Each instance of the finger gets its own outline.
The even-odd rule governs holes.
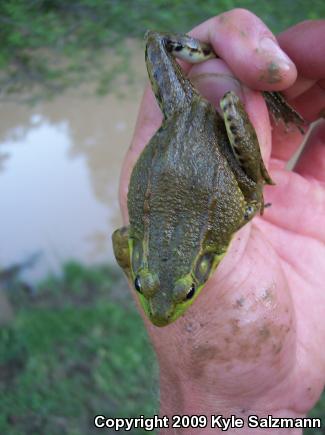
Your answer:
[[[295,65],[279,46],[275,37],[260,19],[250,12],[243,9],[235,9],[210,19],[197,27],[190,32],[191,36],[195,37],[211,44],[218,55],[227,63],[234,74],[237,77],[244,83],[253,89],[274,90],[279,90],[284,89],[293,84],[297,75]]]
[[[325,77],[325,63],[324,59],[325,47],[325,20],[312,20],[300,23],[290,28],[278,36],[278,40],[281,47],[289,56],[295,64],[300,75],[307,79],[318,80]]]
[[[314,84],[318,82],[317,81],[313,79],[309,79],[298,75],[297,79],[293,85],[289,88],[283,91],[283,93],[288,101],[292,104],[293,104],[294,99],[310,89],[310,88],[314,86]]]
[[[272,153],[271,155],[272,159],[281,160],[284,167],[294,155],[297,151],[301,145],[303,141],[305,136],[301,134],[299,130],[293,126],[290,126],[288,131],[280,120],[279,124],[274,125],[272,132]]]
[[[324,59],[325,47],[325,20],[306,21],[292,27],[279,35],[278,40],[280,45],[286,52],[294,62],[298,70],[298,78],[294,85],[287,89],[284,93],[290,103],[308,122],[312,122],[316,120],[321,116],[325,106],[325,63]],[[285,163],[293,156],[301,144],[303,138],[298,133],[293,131],[289,133],[285,132],[282,125],[273,129],[273,142],[272,157],[283,160]]]
[[[324,243],[316,238],[306,240],[306,236],[295,232],[288,231],[284,228],[273,224],[263,219],[255,219],[254,224],[262,231],[273,247],[278,252],[281,259],[282,267],[290,271],[290,275],[293,279],[293,270],[299,271],[299,276],[304,278],[306,282],[310,282],[313,289],[324,288],[324,283],[321,274],[313,272],[316,270],[319,271],[325,267],[325,247]],[[308,241],[308,249],[306,249],[306,241]],[[298,289],[294,287],[296,291]]]
[[[322,116],[322,112],[325,107],[325,88],[322,88],[319,83],[315,83],[312,87],[294,99],[292,103],[298,112],[302,115],[305,120],[309,122],[313,122],[318,119]],[[324,61],[325,64],[325,58]]]
[[[319,118],[320,113],[325,106],[325,62],[324,58],[325,48],[325,20],[313,20],[297,24],[284,32],[278,36],[278,41],[281,46],[289,55],[294,62],[298,70],[299,78],[292,87],[288,89],[285,93],[292,103],[307,121],[312,122]]]
[[[276,169],[272,170],[272,178],[275,182],[277,186],[265,186],[265,201],[273,205],[266,209],[263,216],[263,219],[274,224],[279,227],[309,237],[315,238],[325,242],[325,228],[324,224],[325,204],[325,190],[323,185],[315,180],[307,180],[297,173]]]
[[[325,121],[322,121],[314,128],[310,135],[302,153],[295,166],[294,171],[307,178],[313,178],[325,184]]]

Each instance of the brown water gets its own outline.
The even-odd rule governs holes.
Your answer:
[[[120,167],[131,138],[145,76],[143,71],[139,77],[139,85],[132,87],[126,99],[112,94],[102,98],[65,95],[48,102],[31,107],[10,103],[0,104],[0,190],[1,212],[0,239],[0,268],[22,261],[38,251],[40,255],[34,267],[26,273],[28,279],[37,279],[49,271],[57,271],[61,263],[68,259],[79,260],[88,264],[99,262],[113,262],[113,257],[110,236],[113,230],[121,225],[117,196]]]

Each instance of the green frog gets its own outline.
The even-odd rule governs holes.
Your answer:
[[[227,92],[220,102],[222,117],[213,105],[202,97],[183,73],[175,57],[194,63],[203,61],[216,56],[211,46],[186,35],[152,32],[146,34],[146,63],[151,85],[164,117],[161,126],[144,149],[133,169],[129,185],[128,198],[129,226],[116,230],[112,236],[115,256],[138,294],[140,302],[146,314],[155,326],[165,326],[176,320],[192,304],[225,254],[234,233],[264,209],[263,184],[274,184],[263,163],[256,133],[242,103],[234,92]],[[264,92],[266,100],[275,115],[281,114],[287,122],[293,122],[300,126],[303,120],[285,101],[280,94]]]

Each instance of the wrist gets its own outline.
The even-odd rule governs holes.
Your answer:
[[[253,433],[259,434],[261,430],[270,435],[286,434],[299,435],[303,433],[299,426],[299,421],[306,416],[296,413],[291,410],[257,410],[247,407],[245,408],[236,406],[227,398],[209,397],[193,385],[181,385],[178,381],[174,381],[172,386],[167,384],[162,377],[161,382],[160,407],[160,417],[167,417],[168,421],[168,427],[160,430],[158,435],[168,435],[171,433],[183,433],[187,435],[215,434],[222,433],[241,435],[250,435]],[[289,427],[293,425],[298,427]]]
[[[160,417],[166,416],[168,420],[168,427],[159,431],[159,435],[167,435],[171,433],[184,433],[188,435],[214,434],[221,433],[247,435],[263,432],[271,435],[284,434],[302,435],[301,424],[304,424],[305,413],[285,408],[276,393],[274,397],[271,391],[255,396],[248,391],[246,396],[242,394],[234,395],[227,393],[225,389],[221,387],[221,395],[217,388],[213,391],[201,379],[189,380],[174,372],[170,375],[162,370],[160,380]]]

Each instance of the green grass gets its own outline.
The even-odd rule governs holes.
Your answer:
[[[240,0],[209,0],[194,2],[190,0],[125,0],[121,1],[109,0],[31,0],[8,0],[0,3],[0,87],[4,96],[16,95],[24,89],[31,93],[31,88],[37,86],[33,94],[37,96],[37,90],[42,89],[41,95],[54,95],[70,86],[76,85],[87,79],[98,82],[98,92],[103,94],[109,90],[116,77],[123,75],[130,79],[133,73],[128,73],[130,52],[123,43],[124,38],[142,38],[146,29],[186,32],[197,24],[217,14],[236,7],[247,8],[262,18],[274,32],[278,32],[300,21],[325,17],[325,4],[323,0],[276,0],[270,1]],[[116,52],[114,64],[106,65],[102,63],[103,53]]]
[[[320,399],[316,405],[311,411],[309,414],[309,417],[318,418],[320,418],[322,422],[322,428],[320,429],[308,429],[304,430],[304,435],[324,435],[325,433],[325,393],[324,391]]]
[[[35,295],[27,295],[17,287],[13,300],[17,312],[13,325],[0,329],[0,433],[9,435],[32,434],[60,434],[79,435],[93,433],[93,416],[100,414],[110,417],[132,417],[140,415],[150,416],[157,413],[157,385],[155,360],[142,323],[132,304],[118,294],[113,283],[115,274],[108,268],[83,268],[77,264],[71,263],[65,266],[62,278],[50,277],[39,286]],[[132,434],[148,433],[141,430],[132,430]]]

